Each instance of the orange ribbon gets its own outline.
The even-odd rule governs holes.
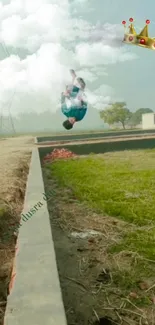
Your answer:
[[[13,288],[15,282],[16,272],[16,265],[15,260],[16,262],[16,256],[18,251],[18,247],[16,244],[15,251],[15,255],[13,263],[13,267],[11,275],[11,279],[9,285],[9,293],[10,295],[11,291]]]

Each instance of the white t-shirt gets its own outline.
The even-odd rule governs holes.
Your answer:
[[[81,101],[82,101],[86,102],[87,100],[86,101],[86,96],[84,92],[85,91],[80,90],[79,91],[76,98],[66,98],[66,104],[67,108],[70,108],[76,106],[74,107],[81,108]]]

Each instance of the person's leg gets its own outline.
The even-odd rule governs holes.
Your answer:
[[[70,71],[72,78],[72,83],[73,85],[76,78],[76,74],[74,70],[72,68]]]

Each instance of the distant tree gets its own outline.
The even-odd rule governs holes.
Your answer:
[[[148,108],[141,108],[136,111],[137,112],[132,113],[131,119],[130,120],[130,124],[132,124],[134,126],[141,124],[142,120],[142,114],[152,113],[153,111],[152,109]]]
[[[124,102],[115,102],[117,103],[113,103],[104,110],[102,111],[100,111],[100,115],[101,119],[103,119],[106,124],[112,125],[116,123],[121,123],[123,127],[124,130],[125,128],[125,126],[128,121],[131,117],[132,114],[126,106],[126,103]]]

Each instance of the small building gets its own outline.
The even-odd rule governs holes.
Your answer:
[[[153,113],[145,113],[147,114],[142,114],[142,129],[154,129],[155,127],[155,114]]]

